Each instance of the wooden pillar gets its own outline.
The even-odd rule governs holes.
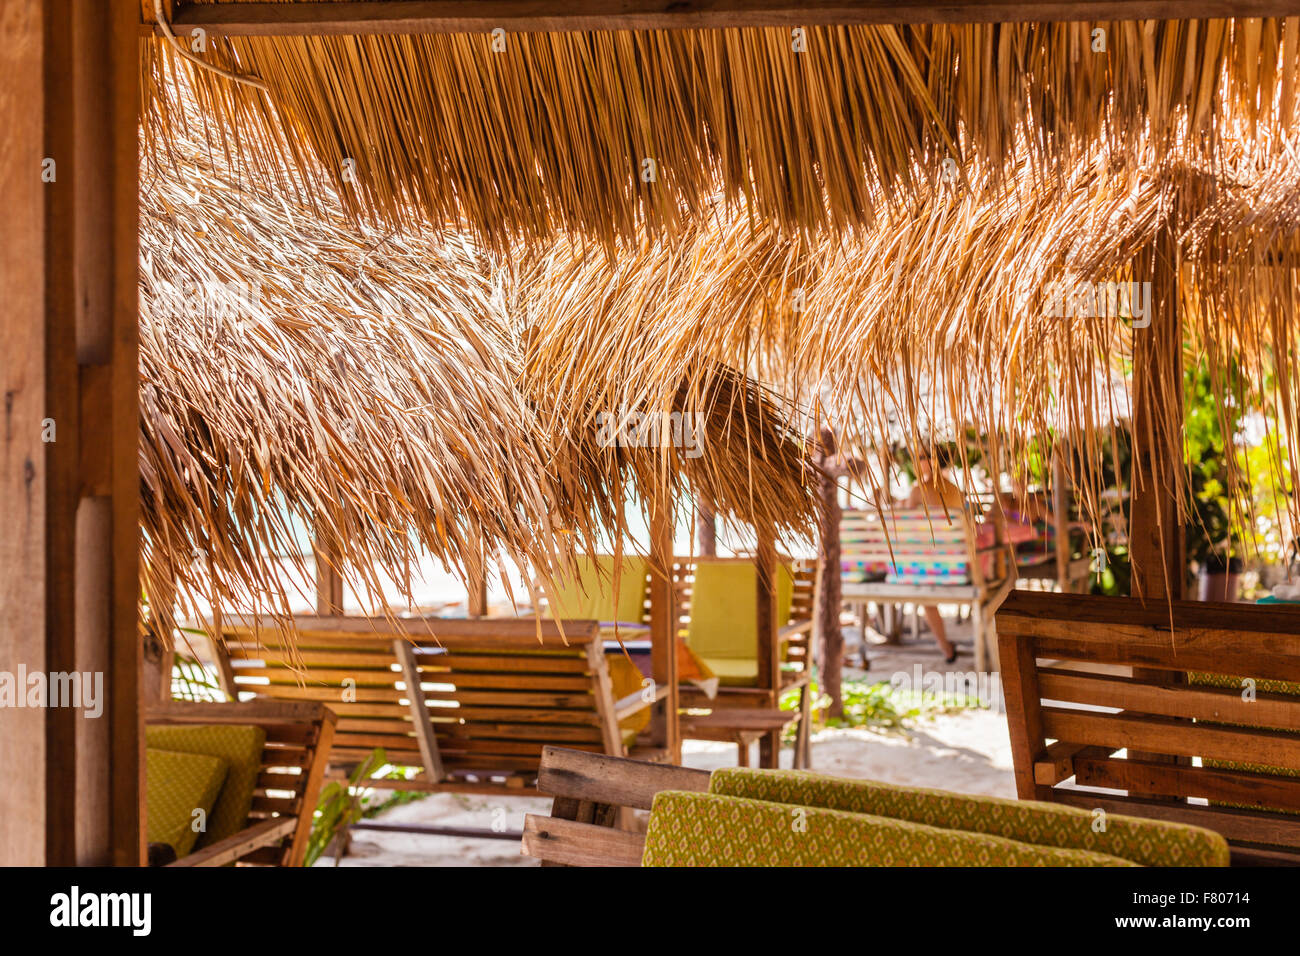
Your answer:
[[[0,707],[0,765],[10,769],[0,781],[0,865],[138,864],[143,861],[139,600],[137,283],[138,5],[87,0],[0,0],[0,118],[6,142],[0,153],[0,186],[6,218],[0,265],[0,396],[0,516],[0,669],[46,675],[77,672],[103,688],[98,718],[80,707]]]
[[[651,566],[650,603],[651,676],[657,693],[664,689],[654,710],[650,730],[654,745],[666,749],[673,764],[681,764],[681,748],[677,652],[677,608],[673,574],[673,521],[667,507],[652,506],[649,525]]]
[[[1141,252],[1134,261],[1134,282],[1151,281],[1151,314],[1149,327],[1134,329],[1134,397],[1129,542],[1134,596],[1159,600],[1182,598],[1185,569],[1185,546],[1177,496],[1183,485],[1180,476],[1183,467],[1182,420],[1182,333],[1179,309],[1178,254],[1176,238],[1168,230],[1149,248]]]
[[[476,536],[476,551],[478,558],[476,563],[467,568],[467,615],[471,618],[480,618],[488,615],[487,581],[487,557],[484,543],[480,537]]]
[[[821,432],[821,452],[819,462],[826,470],[819,480],[822,510],[819,532],[819,556],[814,611],[814,630],[809,652],[815,647],[822,690],[830,697],[829,717],[843,717],[842,680],[844,645],[840,616],[842,593],[839,484],[830,468],[830,458],[835,450],[833,434],[827,428]],[[864,644],[862,658],[864,669],[868,664],[866,649],[866,624],[864,611],[862,626]]]
[[[757,686],[770,692],[769,708],[775,709],[779,704],[781,681],[780,643],[777,635],[778,623],[776,616],[776,555],[774,538],[770,530],[759,530],[755,560],[756,570]],[[760,766],[769,768],[778,766],[781,732],[777,730],[766,734],[760,740]]]
[[[1057,581],[1061,591],[1066,593],[1073,591],[1073,583],[1070,579],[1069,572],[1072,556],[1069,533],[1070,492],[1064,458],[1066,451],[1062,446],[1063,438],[1054,443],[1052,454],[1052,471],[1051,484],[1053,523],[1055,535],[1055,559],[1057,570]]]
[[[319,523],[314,531],[313,550],[316,573],[316,613],[322,616],[339,616],[344,613],[343,580],[340,567],[339,551],[330,532]]]
[[[697,502],[696,519],[696,530],[697,554],[701,557],[717,557],[717,525],[716,514],[713,507],[713,503],[702,496]]]

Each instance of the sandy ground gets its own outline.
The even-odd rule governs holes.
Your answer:
[[[920,719],[903,730],[823,729],[813,736],[813,766],[817,772],[980,794],[1015,797],[1007,726],[1003,715],[994,711],[967,709]],[[520,855],[518,839],[487,839],[356,831],[342,866],[533,866],[536,862]],[[549,798],[470,797],[438,794],[394,808],[376,818],[377,822],[520,830],[524,813],[549,814]],[[969,628],[949,621],[949,630],[963,654],[951,668],[945,666],[931,637],[923,632],[918,643],[905,636],[903,645],[885,645],[873,634],[867,648],[871,676],[886,679],[896,671],[910,671],[917,662],[927,671],[971,669]],[[737,764],[734,745],[689,741],[684,747],[684,763],[707,770]],[[857,627],[845,629],[850,657],[857,661],[861,644]],[[787,748],[782,752],[782,766],[790,766],[793,752]],[[859,667],[846,668],[846,677],[863,676]],[[335,860],[324,857],[317,865],[334,866]]]

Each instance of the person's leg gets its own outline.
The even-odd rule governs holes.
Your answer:
[[[937,606],[927,605],[923,609],[927,623],[944,655],[946,661],[950,663],[956,658],[955,648],[947,638],[944,622]]]

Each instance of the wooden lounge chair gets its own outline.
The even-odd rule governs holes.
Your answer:
[[[539,789],[555,797],[551,817],[526,815],[521,851],[549,865],[592,866],[912,866],[916,865],[1021,866],[1224,866],[1230,858],[1223,837],[1202,828],[1116,815],[1104,831],[1095,830],[1090,812],[1044,803],[1029,805],[1014,800],[819,776],[800,772],[724,769],[711,773],[548,747],[543,755]],[[644,834],[617,826],[626,808],[652,811]]]
[[[975,524],[960,515],[946,516],[941,510],[897,508],[882,513],[874,510],[846,510],[841,518],[842,584],[842,598],[849,603],[909,603],[919,606],[963,603],[971,608],[976,670],[983,672],[989,667],[993,628],[992,613],[1013,586],[1008,549],[1002,541],[998,522],[991,522],[993,542],[983,547],[977,546]]]
[[[285,866],[302,866],[336,723],[335,713],[320,702],[264,700],[238,703],[198,703],[171,701],[150,704],[145,715],[146,727],[191,727],[205,725],[257,726],[265,731],[265,742],[247,824],[241,832],[200,848],[168,865],[182,867],[227,865],[232,863]]]
[[[338,774],[383,747],[390,764],[420,770],[413,778],[368,780],[366,786],[406,790],[523,795],[534,785],[543,745],[551,743],[618,756],[634,753],[661,760],[662,750],[637,747],[634,723],[658,698],[639,687],[616,700],[597,621],[544,621],[517,619],[396,619],[304,616],[295,619],[297,654],[291,653],[271,619],[226,618],[220,623],[233,693],[285,700],[323,700],[340,713],[330,766]],[[422,693],[411,695],[407,688],[421,686]]]
[[[764,765],[776,766],[781,733],[792,724],[797,724],[795,766],[806,769],[811,766],[812,611],[816,570],[810,563],[779,561],[776,579],[779,663],[774,680],[764,683],[759,674],[756,599],[757,569],[750,558],[679,558],[675,560],[675,589],[679,631],[688,645],[721,680],[714,698],[694,687],[681,686],[682,738],[736,742],[744,766],[750,743],[760,741]],[[783,711],[778,707],[782,695],[795,687],[801,690],[799,710]]]
[[[1003,683],[1019,797],[1200,825],[1225,835],[1232,847],[1234,863],[1300,863],[1300,614],[1289,608],[1176,601],[1170,604],[1132,599],[1016,591],[997,612]]]

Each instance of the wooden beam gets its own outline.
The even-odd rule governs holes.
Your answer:
[[[414,655],[413,647],[406,639],[398,637],[392,641],[393,649],[402,671],[413,728],[427,778],[432,782],[437,783],[445,779],[446,775],[421,683],[421,677]]]
[[[650,514],[650,549],[649,619],[651,648],[651,677],[657,688],[666,687],[668,691],[655,706],[650,730],[654,745],[666,749],[673,764],[680,764],[682,743],[679,722],[680,695],[678,682],[677,637],[678,628],[676,595],[673,583],[673,522],[670,512],[665,508]]]
[[[318,523],[313,538],[313,551],[316,574],[316,606],[317,614],[323,616],[337,616],[344,614],[343,579],[339,565],[338,549],[334,545],[331,533]]]
[[[0,271],[5,313],[0,323],[0,511],[5,517],[0,546],[0,661],[46,675],[79,672],[102,687],[101,715],[92,719],[81,706],[0,709],[0,763],[25,770],[0,786],[0,864],[138,864],[143,861],[138,547],[137,284],[137,10],[129,5],[61,0],[41,4],[0,0],[1,60],[6,78],[0,104],[6,147],[0,154],[0,181],[6,197],[6,228]]]
[[[531,0],[355,0],[348,2],[177,3],[171,24],[178,34],[200,26],[211,35],[308,36],[443,33],[489,33],[498,27],[510,32],[753,27],[792,27],[820,25],[1034,22],[1287,16],[1297,13],[1294,2],[1286,0],[996,0],[773,0],[576,0],[564,5]],[[144,17],[147,30],[153,18]]]
[[[755,559],[756,583],[757,687],[769,694],[768,707],[774,709],[778,706],[781,686],[781,646],[777,632],[779,623],[776,616],[777,600],[777,558],[774,538],[770,530],[759,529]],[[760,740],[760,766],[767,768],[778,767],[782,732],[778,729],[765,734]]]

